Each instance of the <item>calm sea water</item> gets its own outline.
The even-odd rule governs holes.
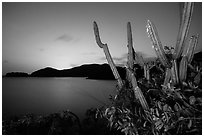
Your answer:
[[[2,78],[2,110],[3,118],[14,115],[19,115],[27,113],[42,114],[46,114],[58,112],[68,109],[76,114],[80,117],[83,117],[87,109],[94,107],[99,107],[110,103],[109,99],[109,95],[113,95],[117,92],[115,87],[116,83],[115,81],[95,80],[90,80],[82,78]]]

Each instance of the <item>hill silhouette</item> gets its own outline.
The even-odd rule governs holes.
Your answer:
[[[48,67],[35,71],[30,74],[29,74],[22,72],[14,72],[8,73],[7,72],[6,77],[85,77],[89,79],[96,79],[113,80],[115,79],[111,70],[110,66],[107,64],[87,64],[79,66],[69,69],[58,70],[54,68]],[[144,74],[143,69],[144,68],[135,63],[137,69],[135,70],[137,75],[136,74],[136,78],[141,78]],[[194,55],[194,57],[192,63],[201,63],[202,66],[202,52],[199,52]],[[122,79],[125,79],[125,76],[126,72],[124,67],[116,67]],[[152,73],[157,73],[159,72],[158,68],[154,67],[149,71]]]
[[[48,67],[43,69],[38,70],[30,74],[32,75],[29,76],[34,77],[85,77],[89,79],[114,79],[114,77],[110,68],[108,64],[101,64],[103,65],[95,64],[85,64],[87,65],[83,65],[69,69],[59,70],[52,68]],[[117,69],[121,76],[122,77],[124,78],[125,76],[125,69],[121,67],[117,67]]]

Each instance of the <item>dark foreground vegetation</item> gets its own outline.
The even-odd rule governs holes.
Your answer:
[[[29,114],[22,116],[15,116],[3,121],[2,134],[5,135],[94,135],[115,134],[119,134],[121,133],[116,130],[111,130],[111,129],[107,127],[107,121],[103,118],[98,119],[95,117],[96,111],[98,109],[88,109],[86,113],[86,117],[84,120],[80,121],[78,117],[73,113],[69,111],[65,111],[57,113],[55,113],[45,116],[30,114]]]

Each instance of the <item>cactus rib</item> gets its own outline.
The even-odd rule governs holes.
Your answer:
[[[175,50],[173,54],[173,58],[176,59],[180,57],[184,48],[184,42],[187,36],[189,29],[192,16],[193,11],[194,3],[188,2],[189,3],[185,3],[184,6],[183,10],[182,19],[179,29],[179,31],[176,44]]]
[[[164,51],[163,47],[159,38],[158,33],[156,29],[156,28],[152,22],[148,20],[147,22],[147,26],[145,27],[147,27],[147,31],[148,35],[150,38],[152,42],[153,46],[153,47],[155,50],[155,51],[161,62],[165,67],[171,67],[171,66],[168,60],[167,59],[167,58]]]
[[[134,60],[133,56],[134,52],[133,46],[132,35],[131,25],[129,21],[127,24],[127,31],[128,45],[128,64],[130,69],[133,69]]]

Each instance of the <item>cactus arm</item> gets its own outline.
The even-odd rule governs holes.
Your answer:
[[[179,78],[180,82],[182,82],[186,80],[187,72],[187,67],[188,63],[187,58],[186,56],[183,56],[181,62],[180,61],[179,72]]]
[[[196,47],[197,47],[199,35],[197,34],[198,35],[194,36],[194,39],[192,43],[193,44],[189,43],[189,45],[186,55],[188,59],[188,63],[190,64],[193,58],[195,51]]]
[[[177,84],[179,82],[178,73],[177,61],[175,60],[173,60],[172,63],[171,71],[172,75],[172,77],[171,77],[174,84]]]
[[[102,43],[100,38],[98,26],[96,22],[95,21],[93,22],[94,30],[95,38],[97,43],[100,48],[102,48],[107,44],[104,44]]]
[[[143,66],[144,70],[144,77],[147,78],[147,66],[145,65]]]
[[[133,56],[134,52],[133,46],[132,35],[131,25],[129,21],[127,24],[127,31],[128,45],[128,64],[130,69],[133,69],[134,60]]]
[[[163,85],[166,86],[169,82],[171,78],[171,69],[170,68],[166,68],[165,76],[164,83]]]
[[[148,81],[150,80],[150,76],[149,69],[150,71],[149,67],[146,71],[146,77]]]
[[[176,59],[180,57],[184,48],[185,44],[184,46],[184,42],[187,36],[189,29],[192,16],[193,11],[194,3],[192,3],[188,2],[190,3],[185,3],[184,6],[183,10],[182,19],[179,29],[179,31],[176,44],[175,50],[173,54],[173,58]]]
[[[147,32],[149,37],[150,37],[153,47],[154,48],[156,53],[162,64],[166,67],[171,67],[171,66],[169,62],[170,61],[168,61],[166,56],[162,45],[157,32],[156,28],[152,22],[148,20],[147,23],[147,27],[146,25],[147,29]]]
[[[112,58],[108,48],[107,44],[103,44],[100,39],[99,30],[97,25],[95,21],[94,23],[94,32],[96,40],[97,43],[100,48],[103,48],[106,58],[111,69],[113,73],[115,78],[117,81],[119,88],[120,89],[122,89],[123,85],[122,79],[121,78],[117,70]]]
[[[196,36],[192,35],[194,36],[191,36],[187,47],[186,45],[185,48],[183,51],[182,56],[187,56],[187,55],[190,51],[189,52],[190,48],[192,50],[194,38]]]

